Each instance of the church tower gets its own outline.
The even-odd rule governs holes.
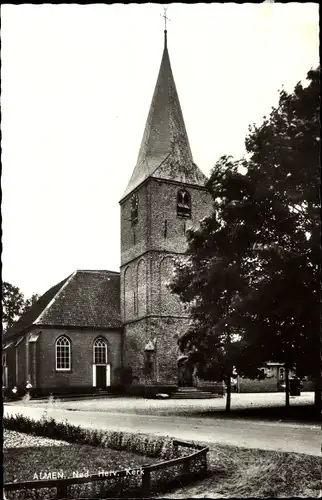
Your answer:
[[[177,341],[187,328],[190,318],[177,296],[172,294],[167,286],[173,275],[174,259],[184,254],[187,246],[186,239],[186,231],[211,212],[211,198],[204,186],[207,178],[194,163],[170,63],[167,45],[167,32],[165,29],[163,55],[136,165],[120,202],[121,212],[121,311],[124,328],[124,366],[132,370],[132,384],[147,384],[178,385],[178,358],[180,354]]]

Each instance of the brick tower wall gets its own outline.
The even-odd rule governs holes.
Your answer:
[[[131,226],[131,195],[121,205],[121,312],[124,325],[124,366],[131,368],[135,383],[144,384],[158,383],[177,384],[177,359],[180,354],[177,343],[178,338],[186,331],[190,319],[178,297],[170,292],[168,285],[173,277],[174,260],[184,253],[187,247],[186,230],[197,225],[201,219],[209,215],[211,205],[210,194],[202,188],[192,187],[173,182],[150,179],[135,192],[138,198],[138,220],[136,225]],[[191,200],[191,218],[185,219],[177,216],[177,191],[183,187],[190,192]],[[153,356],[154,372],[147,376],[144,368],[146,359],[145,346],[150,341],[155,342],[155,350]]]

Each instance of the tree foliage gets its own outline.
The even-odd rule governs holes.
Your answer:
[[[3,282],[2,287],[2,322],[5,329],[12,327],[14,323],[19,317],[21,315],[24,303],[24,297],[22,293],[18,287],[14,286],[7,282]]]
[[[25,299],[23,294],[19,288],[7,282],[2,282],[2,326],[4,332],[13,326],[14,324],[24,312],[26,312],[38,299],[40,295],[33,294],[31,298]]]
[[[320,254],[320,116],[319,98],[320,92],[319,69],[309,71],[306,85],[298,83],[291,95],[281,90],[278,108],[274,108],[269,116],[260,127],[253,126],[245,142],[249,154],[247,178],[256,189],[254,200],[258,212],[265,214],[256,230],[258,234],[255,241],[261,272],[261,281],[250,301],[244,300],[244,312],[249,310],[266,331],[265,339],[271,355],[275,360],[284,362],[290,367],[296,367],[300,374],[316,374],[319,370],[319,318],[320,303],[319,288]]]
[[[216,164],[207,185],[213,199],[213,213],[201,223],[200,228],[188,233],[188,249],[186,259],[178,264],[172,291],[178,294],[183,302],[190,302],[192,319],[191,326],[179,342],[181,348],[197,366],[199,376],[214,380],[228,376],[232,366],[236,366],[240,373],[254,377],[262,363],[271,360],[283,362],[289,368],[296,368],[298,373],[318,375],[320,363],[319,350],[319,295],[320,245],[320,178],[319,69],[309,71],[306,85],[298,83],[292,93],[280,92],[279,104],[259,126],[251,126],[246,141],[247,156],[239,161],[225,155]]]

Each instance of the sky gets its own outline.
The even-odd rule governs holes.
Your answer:
[[[84,5],[70,4],[14,5],[2,4],[2,179],[2,279],[19,287],[27,298],[33,293],[42,293],[78,269],[99,269],[118,270],[120,263],[120,215],[119,202],[135,165],[162,56],[164,23],[162,4],[141,4]],[[318,3],[210,4],[173,4],[168,5],[168,45],[171,63],[195,163],[207,176],[217,160],[225,154],[240,158],[244,151],[244,140],[250,124],[260,124],[263,118],[278,101],[278,91],[283,87],[290,92],[319,61]]]

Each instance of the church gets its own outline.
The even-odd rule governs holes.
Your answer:
[[[185,358],[179,350],[177,340],[188,328],[189,314],[177,296],[170,293],[168,285],[172,278],[175,260],[184,254],[187,246],[186,231],[191,227],[197,227],[200,220],[210,214],[212,205],[210,195],[205,187],[206,177],[194,163],[171,67],[167,44],[167,31],[165,30],[162,60],[135,168],[120,200],[121,220],[121,255],[120,272],[87,270],[78,270],[48,290],[6,333],[3,339],[3,386],[25,388],[27,381],[42,392],[51,392],[116,388],[122,386],[194,386],[194,376],[185,367]]]

